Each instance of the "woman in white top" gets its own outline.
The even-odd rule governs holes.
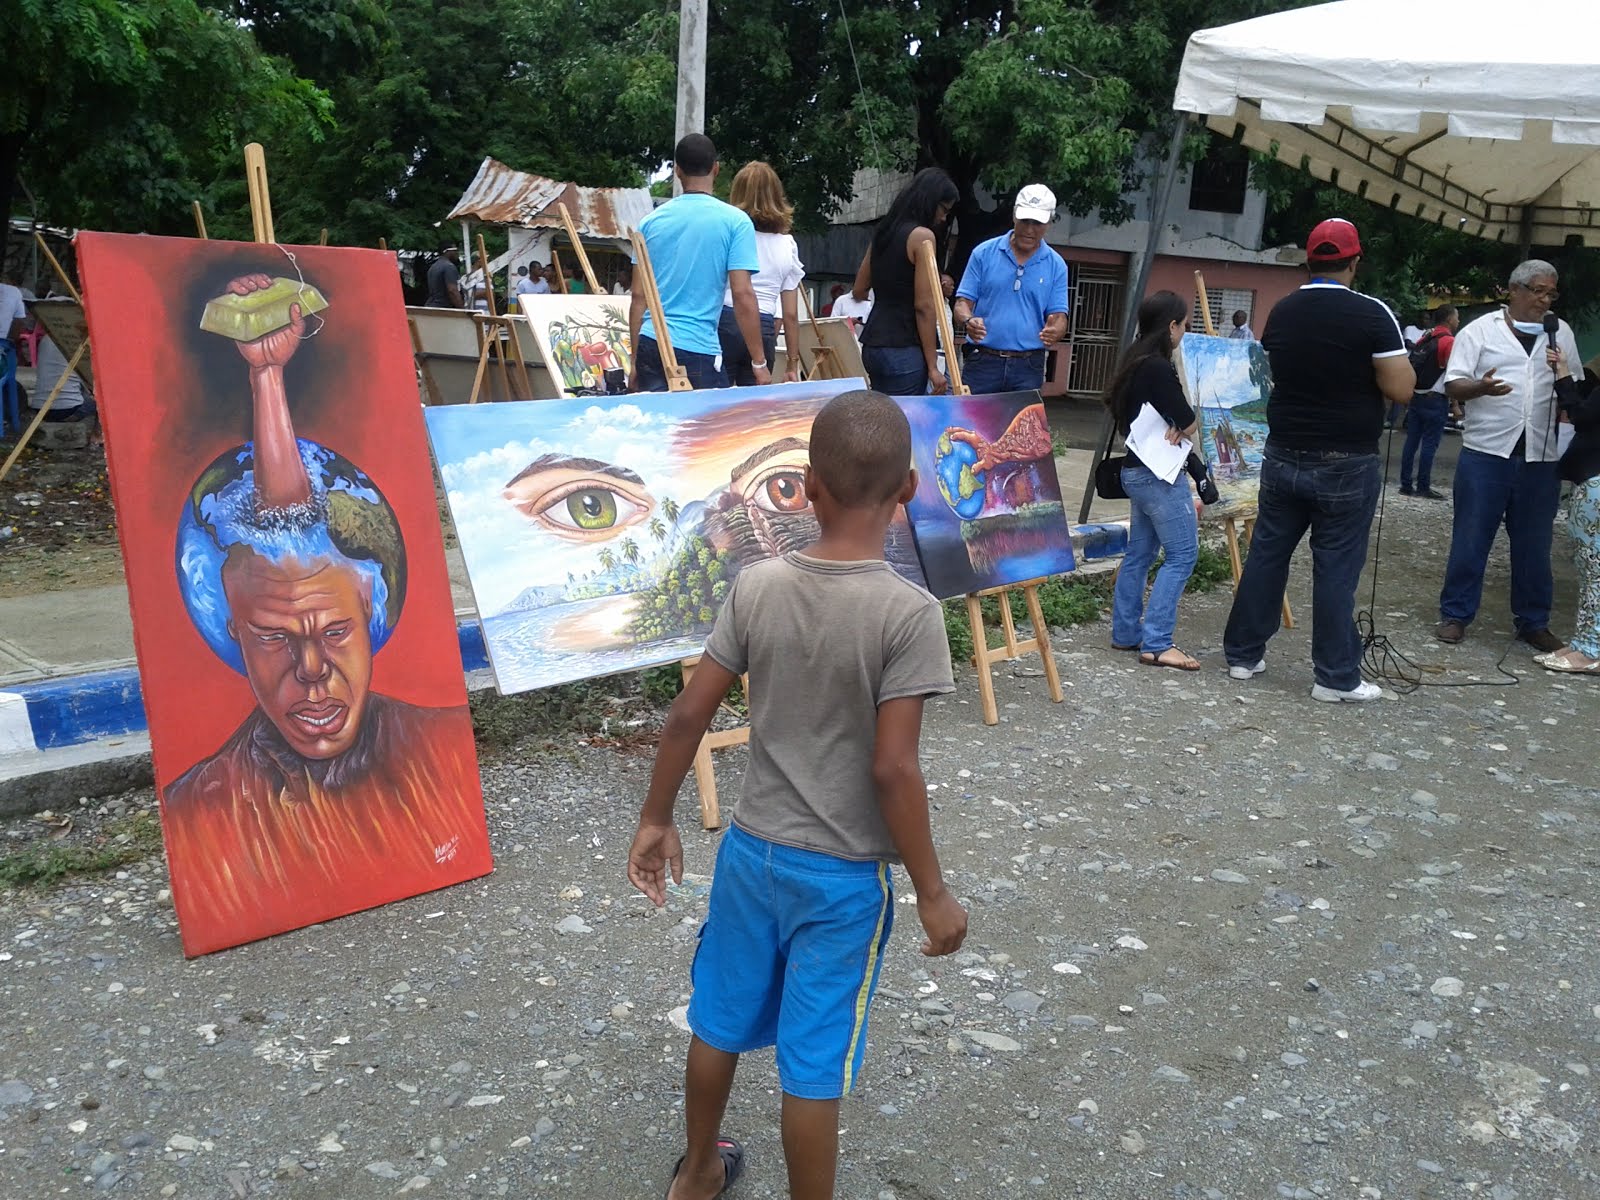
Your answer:
[[[787,201],[780,179],[768,163],[755,161],[746,164],[736,175],[730,189],[729,202],[750,216],[755,227],[759,268],[752,280],[759,308],[766,362],[773,362],[776,346],[776,322],[781,316],[787,342],[791,347],[798,324],[798,289],[805,272],[791,233],[793,207]],[[754,386],[755,380],[752,361],[733,312],[731,291],[727,294],[719,328],[724,372],[731,386]],[[784,380],[792,383],[798,380],[798,360],[790,348]]]

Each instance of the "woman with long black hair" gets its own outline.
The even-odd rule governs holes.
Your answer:
[[[1120,478],[1130,501],[1131,518],[1128,542],[1115,586],[1112,616],[1112,644],[1114,649],[1140,652],[1140,663],[1189,671],[1200,670],[1200,663],[1173,644],[1178,604],[1198,557],[1198,525],[1188,474],[1181,473],[1170,484],[1152,472],[1129,450]],[[1138,337],[1124,353],[1104,398],[1124,439],[1142,408],[1148,403],[1167,424],[1169,441],[1195,437],[1196,415],[1184,393],[1171,357],[1188,325],[1189,304],[1169,290],[1148,296],[1139,307]],[[1146,601],[1146,580],[1159,548],[1164,559]]]
[[[937,239],[960,195],[949,174],[938,168],[925,168],[898,194],[874,232],[872,243],[858,270],[851,295],[861,301],[874,291],[874,304],[861,338],[864,363],[873,389],[892,395],[943,394],[949,385],[938,368],[937,307],[941,302],[937,275],[930,279],[918,256],[921,244],[937,245]]]

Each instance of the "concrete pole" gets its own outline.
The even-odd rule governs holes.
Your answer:
[[[705,124],[704,99],[708,0],[681,0],[676,113],[674,144],[688,133],[703,133]],[[674,177],[674,196],[681,194],[681,185]]]
[[[1181,171],[1182,146],[1194,119],[1187,113],[1178,113],[1176,118],[1161,173],[1151,178],[1149,195],[1151,207],[1145,247],[1135,260],[1136,264],[1125,293],[1123,317],[1123,348],[1131,343],[1137,331],[1137,313],[1147,287],[1154,260],[1166,236],[1166,219],[1175,182]],[[1087,522],[1096,495],[1095,474],[1102,460],[1107,456],[1114,438],[1115,422],[1109,408],[1103,418],[1079,512],[1079,523]]]

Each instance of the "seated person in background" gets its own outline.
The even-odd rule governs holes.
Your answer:
[[[49,336],[42,336],[37,343],[37,380],[28,404],[34,411],[42,408],[59,381],[66,376],[61,388],[45,418],[46,422],[68,422],[94,418],[96,411],[92,394],[75,371],[69,373],[67,360]]]

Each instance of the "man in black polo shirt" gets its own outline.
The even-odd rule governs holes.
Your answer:
[[[1231,678],[1245,680],[1265,670],[1264,650],[1277,627],[1291,557],[1309,529],[1313,560],[1313,698],[1329,702],[1374,700],[1382,690],[1360,678],[1361,644],[1354,622],[1355,593],[1366,556],[1369,532],[1383,481],[1378,449],[1387,401],[1409,401],[1416,380],[1400,327],[1384,303],[1350,289],[1362,253],[1357,229],[1338,217],[1318,224],[1308,239],[1307,258],[1312,280],[1274,306],[1262,337],[1273,375],[1255,531],[1225,631],[1224,647]]]

